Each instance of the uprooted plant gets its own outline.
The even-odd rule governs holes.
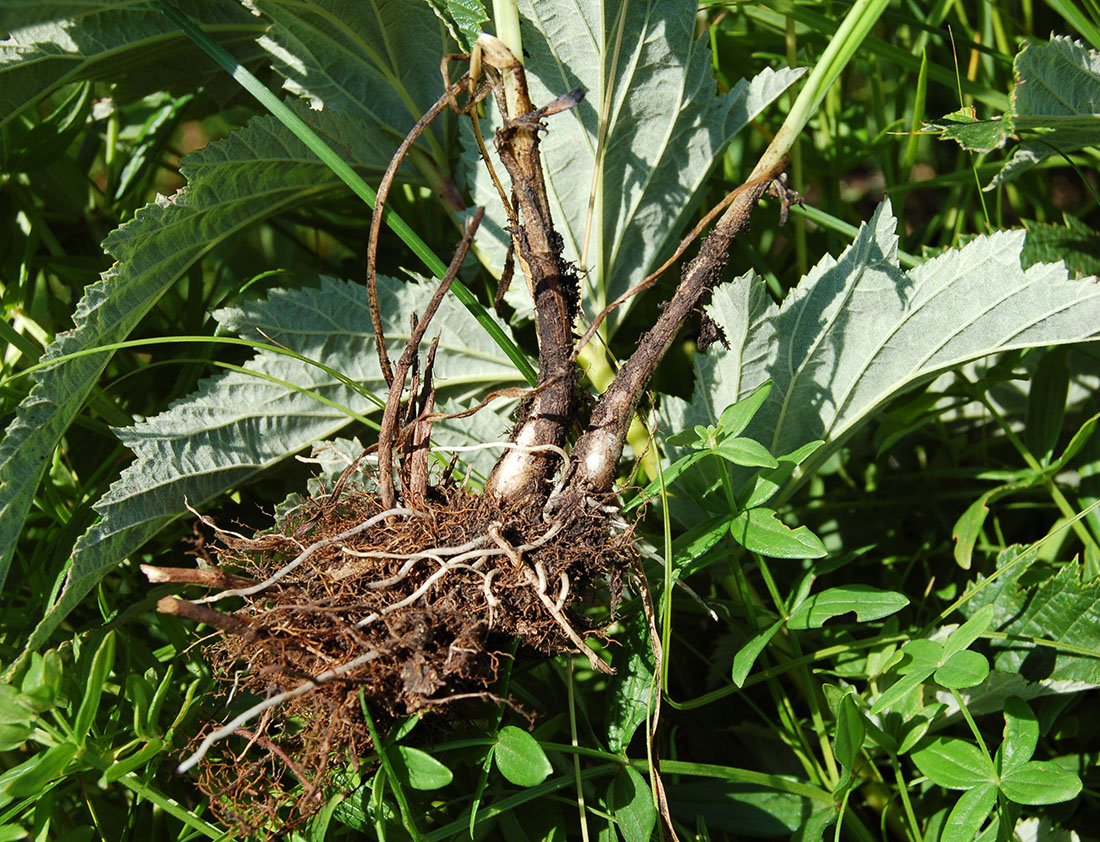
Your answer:
[[[583,640],[593,629],[581,609],[588,599],[607,599],[613,614],[626,582],[648,599],[630,525],[619,513],[613,488],[627,430],[645,386],[680,328],[720,280],[731,240],[748,225],[750,211],[770,187],[783,191],[780,161],[735,190],[698,255],[686,265],[673,297],[581,425],[576,356],[592,332],[575,341],[579,294],[577,271],[566,260],[551,215],[539,152],[540,133],[554,128],[547,118],[576,104],[584,94],[577,90],[537,109],[529,98],[523,67],[500,41],[483,35],[466,74],[447,89],[402,145],[382,181],[368,249],[368,284],[379,362],[389,389],[376,450],[377,493],[349,481],[361,457],[331,490],[294,508],[268,533],[252,539],[215,528],[222,541],[218,567],[208,570],[145,567],[150,580],[207,585],[216,592],[196,601],[162,598],[158,610],[206,623],[223,633],[206,651],[234,692],[247,691],[263,699],[224,725],[211,725],[181,770],[202,763],[201,780],[222,818],[252,829],[292,823],[321,805],[327,771],[365,755],[371,741],[359,694],[371,710],[394,717],[474,698],[488,699],[514,639],[530,652],[581,652],[599,672],[614,672]],[[410,143],[446,106],[471,116],[480,143],[476,104],[492,92],[504,119],[494,143],[511,183],[510,191],[491,173],[510,222],[511,248],[535,303],[539,359],[537,383],[523,397],[510,441],[481,445],[504,448],[480,496],[451,479],[456,457],[432,483],[432,425],[444,415],[436,412],[432,373],[437,345],[433,342],[421,365],[421,344],[470,247],[481,219],[481,208],[471,217],[448,271],[422,312],[412,315],[411,335],[395,366],[388,357],[379,311],[374,265],[386,191]],[[210,605],[230,597],[241,601],[234,612],[220,612]],[[584,429],[569,450],[567,438],[576,425]],[[629,294],[652,284],[653,275]]]

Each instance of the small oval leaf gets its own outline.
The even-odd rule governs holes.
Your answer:
[[[913,752],[911,756],[918,769],[933,782],[948,789],[964,790],[972,788],[986,782],[996,782],[991,760],[976,746],[962,739],[947,737],[936,737],[925,746]]]
[[[1029,761],[1034,753],[1038,742],[1039,732],[1038,720],[1028,703],[1018,696],[1009,696],[1004,703],[1005,726],[1002,745],[1000,751],[1002,771]]]
[[[987,659],[981,654],[968,650],[961,650],[948,657],[944,664],[935,671],[934,678],[938,684],[949,689],[960,689],[974,686],[983,682],[989,674],[990,669]]]
[[[746,467],[757,467],[770,469],[779,468],[779,463],[764,446],[751,439],[742,437],[736,437],[723,442],[711,451],[735,465]]]
[[[527,787],[534,786],[542,782],[553,771],[550,763],[538,742],[528,733],[514,726],[505,726],[498,734],[494,760],[499,771],[510,782],[518,786]]]
[[[942,842],[970,842],[974,840],[996,802],[997,788],[991,783],[984,783],[964,793],[956,803],[948,817],[940,838]]]
[[[452,772],[444,765],[430,755],[419,749],[403,746],[397,746],[389,752],[394,772],[401,784],[417,790],[426,791],[438,789],[450,784],[453,778]]]

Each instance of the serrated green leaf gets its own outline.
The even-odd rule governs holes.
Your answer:
[[[962,795],[951,810],[940,836],[941,842],[972,842],[977,835],[996,803],[997,789],[993,783],[982,783]]]
[[[497,768],[506,779],[517,786],[530,787],[540,784],[553,770],[539,742],[527,732],[513,726],[506,726],[498,733],[494,757]]]
[[[867,585],[855,584],[830,588],[809,597],[799,604],[792,613],[788,621],[788,626],[793,629],[819,628],[830,618],[854,612],[858,622],[867,622],[885,617],[897,612],[909,604],[908,598],[898,592],[886,591]]]
[[[74,314],[75,330],[59,336],[42,357],[43,361],[124,339],[162,294],[212,247],[258,219],[316,197],[336,187],[337,181],[273,120],[259,119],[222,141],[216,142],[184,159],[180,168],[191,184],[185,191],[139,210],[135,219],[111,233],[103,246],[118,262],[86,291]],[[22,523],[52,451],[111,357],[105,353],[70,360],[37,374],[35,386],[19,408],[0,445],[0,583],[4,580]]]
[[[987,783],[996,784],[996,776],[990,759],[974,745],[964,740],[951,737],[935,737],[925,746],[913,752],[911,756],[918,769],[933,782],[948,789],[965,790]]]
[[[1051,155],[1070,152],[1100,144],[1100,88],[1095,79],[1100,75],[1100,53],[1068,37],[1052,35],[1048,44],[1026,44],[1014,61],[1015,84],[1013,89],[1011,116],[1020,133],[1042,131],[1042,142],[1027,142],[1017,147],[1012,157],[986,188],[991,189],[1013,179]]]
[[[1083,787],[1081,780],[1077,775],[1064,769],[1055,763],[1046,761],[1029,761],[1004,770],[1000,780],[1000,790],[1006,798],[1016,803],[1034,805],[1059,803],[1072,800],[1079,795]]]
[[[1024,219],[1023,223],[1027,230],[1027,235],[1021,261],[1025,267],[1044,262],[1053,263],[1064,261],[1073,276],[1080,277],[1100,274],[1100,235],[1090,226],[1076,217],[1065,213],[1064,224],[1044,223]]]
[[[1100,660],[1093,653],[1100,651],[1100,579],[1082,580],[1082,570],[1076,563],[1067,564],[1045,579],[1021,586],[1020,577],[1028,568],[1027,563],[1018,563],[1021,552],[1027,552],[1034,558],[1034,552],[1012,546],[998,558],[998,568],[1015,563],[1012,570],[980,590],[972,607],[985,607],[994,612],[997,619],[997,630],[1009,636],[1005,641],[989,641],[995,669],[1004,673],[1021,675],[1030,682],[1055,682],[1074,681],[1100,686]],[[1056,650],[1032,641],[1051,641],[1064,647]]]
[[[1040,265],[1023,270],[1019,262],[1025,232],[1013,231],[979,237],[961,249],[949,251],[906,273],[898,267],[895,221],[889,202],[884,202],[839,259],[825,258],[790,292],[780,308],[773,304],[762,283],[747,275],[715,289],[708,312],[725,333],[730,348],[717,344],[696,357],[696,392],[691,404],[672,398],[661,402],[665,428],[678,429],[715,422],[721,410],[769,379],[774,383],[770,396],[745,432],[775,453],[786,453],[818,438],[825,441],[792,479],[795,484],[812,473],[882,405],[942,372],[977,358],[1010,349],[1070,343],[1100,337],[1100,285],[1071,281],[1062,265]]]
[[[820,539],[803,525],[793,529],[781,521],[775,511],[764,507],[758,507],[741,513],[730,522],[730,531],[735,540],[747,549],[770,557],[799,559],[824,557],[827,552]]]
[[[253,0],[252,4],[274,22],[274,26],[258,40],[271,56],[273,67],[285,78],[284,87],[309,101],[314,110],[335,110],[356,124],[369,128],[359,142],[370,146],[370,152],[357,148],[356,157],[389,161],[395,147],[443,91],[437,60],[453,50],[444,24],[427,4],[406,1],[387,10],[377,4],[345,0],[318,0],[304,5],[276,0]],[[447,158],[442,151],[449,117],[432,125],[422,137],[438,165]]]
[[[650,788],[640,773],[631,766],[625,766],[613,781],[610,801],[616,825],[625,842],[648,842],[656,825],[657,813]]]
[[[1031,760],[1037,745],[1039,734],[1039,725],[1037,717],[1027,702],[1017,696],[1009,696],[1004,702],[1004,713],[1005,723],[1003,741],[999,751],[999,755],[1002,771]]]
[[[945,659],[944,664],[937,669],[933,676],[935,681],[943,687],[951,689],[961,689],[978,685],[988,676],[990,670],[988,661],[983,655],[969,650],[962,650],[954,653]]]
[[[768,643],[783,625],[783,621],[779,620],[763,631],[759,632],[742,647],[734,657],[732,669],[732,682],[739,687],[743,686],[754,663]]]
[[[985,120],[978,120],[971,109],[962,109],[944,116],[934,123],[927,123],[922,126],[922,132],[936,133],[943,140],[953,140],[965,149],[984,153],[1003,147],[1014,128],[1011,115],[1008,114]]]
[[[300,391],[306,389],[360,414],[374,411],[381,400],[370,401],[330,373],[285,355],[263,350],[241,370],[202,380],[196,393],[160,415],[116,433],[135,452],[135,461],[95,506],[102,519],[77,541],[71,570],[61,596],[32,636],[30,647],[35,646],[118,561],[185,511],[185,499],[196,506],[349,424],[353,417]],[[320,289],[274,290],[266,301],[246,303],[214,313],[222,328],[246,338],[287,347],[311,359],[321,360],[367,390],[382,391],[365,292],[360,285],[323,278]],[[518,381],[519,376],[507,357],[452,296],[443,301],[432,327],[441,333],[436,379],[440,401],[464,398],[490,384]],[[407,313],[416,311],[432,294],[434,283],[403,283],[379,276],[379,299],[387,337],[396,347],[408,340]],[[253,371],[275,380],[255,377]]]
[[[482,26],[488,19],[484,5],[478,0],[424,0],[447,25],[453,37],[462,45],[462,49],[468,52],[482,30]]]
[[[450,784],[453,778],[452,772],[443,764],[427,753],[417,748],[398,745],[390,751],[389,757],[394,771],[402,785],[418,790],[427,791],[439,789]]]
[[[39,0],[8,1],[0,5],[0,31],[8,35],[0,44],[0,127],[6,124],[25,109],[65,84],[88,79],[107,79],[118,83],[117,97],[128,87],[140,94],[171,86],[186,74],[196,87],[203,83],[202,74],[215,71],[208,63],[197,59],[198,51],[170,21],[146,4],[109,0],[88,2],[44,3]],[[238,4],[179,0],[178,5],[185,14],[202,16],[204,26],[227,47],[238,52],[263,32],[264,25]]]
[[[582,304],[589,318],[652,271],[678,244],[701,186],[729,139],[798,78],[801,70],[766,70],[750,82],[740,81],[725,96],[717,96],[708,40],[697,38],[695,0],[647,0],[578,4],[570,0],[523,0],[519,3],[528,83],[536,107],[579,87],[586,91],[584,105],[550,117],[541,145],[551,212],[564,244],[564,257],[585,270]],[[480,163],[471,131],[464,133],[464,163],[477,204],[486,205],[485,236],[478,244],[494,272],[501,272],[507,243],[503,230],[507,222],[494,188]],[[530,313],[533,304],[518,284],[507,299],[519,312]],[[630,301],[611,313],[604,325],[613,334],[631,307]],[[494,108],[483,129],[488,133],[500,124]]]

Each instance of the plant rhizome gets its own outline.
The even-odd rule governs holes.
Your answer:
[[[594,631],[579,608],[598,594],[615,608],[627,579],[646,597],[631,528],[620,518],[612,489],[630,421],[651,374],[686,320],[720,279],[730,242],[746,225],[755,203],[778,180],[781,164],[735,190],[697,256],[685,266],[675,294],[595,405],[567,455],[567,434],[578,423],[577,354],[592,332],[575,339],[579,284],[552,223],[538,148],[546,118],[580,101],[576,91],[537,110],[530,101],[522,67],[498,40],[482,35],[470,71],[452,85],[404,141],[382,181],[373,217],[368,255],[368,285],[381,368],[390,387],[377,444],[377,491],[367,491],[343,477],[330,491],[297,507],[269,532],[251,539],[221,531],[220,566],[202,571],[146,567],[151,580],[208,585],[216,592],[195,602],[166,597],[158,609],[204,622],[222,633],[205,651],[231,694],[250,694],[259,701],[226,724],[209,724],[183,769],[200,764],[200,781],[219,817],[251,831],[293,825],[323,804],[330,770],[343,770],[374,749],[361,697],[370,711],[387,719],[475,698],[488,699],[515,641],[532,653],[581,652],[599,672],[613,671],[583,640]],[[450,468],[432,484],[429,477],[431,428],[437,419],[432,376],[435,342],[420,365],[420,345],[469,248],[482,213],[474,213],[447,273],[422,313],[414,317],[410,340],[395,366],[388,357],[377,306],[374,261],[385,195],[406,150],[433,118],[449,106],[471,116],[479,142],[475,105],[492,92],[504,117],[494,142],[511,184],[508,191],[492,172],[510,221],[512,253],[534,297],[539,354],[538,383],[524,395],[510,440],[480,495],[452,482]],[[232,614],[209,605],[232,596],[239,606]],[[656,272],[631,293],[653,284]],[[471,76],[482,67],[485,82]]]

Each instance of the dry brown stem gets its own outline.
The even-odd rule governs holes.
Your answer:
[[[157,609],[159,613],[178,616],[216,628],[226,633],[242,635],[247,633],[253,629],[252,625],[245,619],[230,614],[226,614],[206,606],[169,596],[158,600]]]
[[[561,447],[573,415],[577,371],[572,359],[572,325],[577,311],[579,288],[575,273],[562,256],[563,244],[560,235],[554,230],[539,151],[539,136],[545,111],[537,111],[531,102],[522,64],[498,41],[483,35],[479,42],[485,49],[484,64],[495,81],[494,89],[505,123],[494,140],[502,162],[509,174],[520,224],[511,232],[514,251],[525,274],[534,299],[539,350],[538,386],[545,386],[524,409],[521,422],[511,440],[525,446],[552,444]],[[486,492],[503,503],[514,504],[533,495],[545,497],[552,461],[545,453],[511,450],[497,462],[487,484]],[[515,95],[515,110],[510,113],[500,88],[500,77],[508,72]]]
[[[384,508],[392,508],[395,503],[393,453],[399,410],[404,389],[405,379],[416,358],[419,347],[429,325],[458,273],[467,255],[475,233],[484,215],[484,208],[479,207],[468,221],[463,237],[444,276],[413,330],[398,364],[396,373],[391,375],[389,393],[380,428],[378,446],[379,481],[380,493]]]
[[[211,588],[237,588],[250,586],[256,583],[251,580],[228,573],[219,568],[187,568],[165,567],[141,564],[140,568],[150,582],[155,584],[168,583],[193,584]]]
[[[785,166],[784,160],[768,172],[738,188],[728,208],[703,243],[697,256],[684,267],[681,283],[654,326],[643,336],[631,357],[623,363],[611,384],[598,401],[585,432],[573,447],[571,464],[560,495],[549,504],[554,511],[561,512],[583,503],[586,496],[603,494],[611,489],[628,428],[639,399],[655,369],[688,316],[698,308],[704,298],[719,282],[728,257],[728,249],[734,237],[747,228],[752,210]]]
[[[369,304],[380,366],[387,385],[392,385],[393,373],[386,347],[377,292],[377,246],[387,198],[398,169],[410,147],[441,113],[455,102],[455,98],[468,86],[470,77],[468,72],[449,87],[409,132],[392,158],[379,185],[372,213],[367,254],[367,283]],[[489,92],[489,86],[483,86],[481,90],[471,94],[470,107]]]

